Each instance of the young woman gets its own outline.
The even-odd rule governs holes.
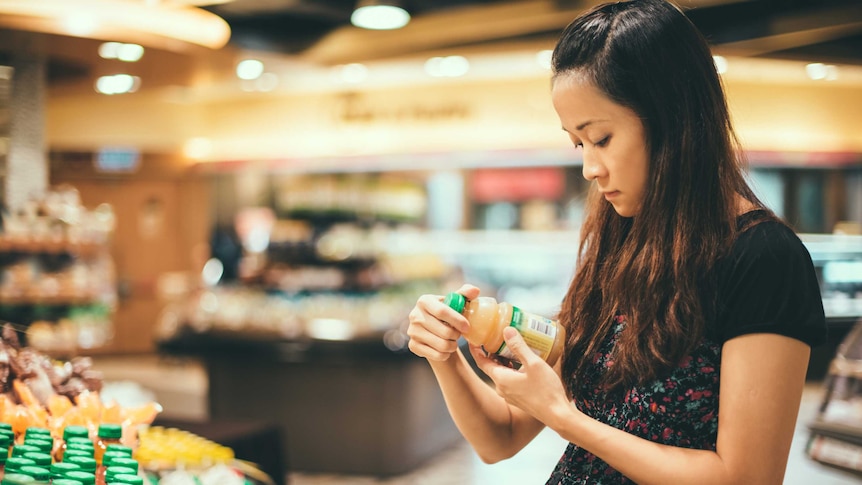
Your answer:
[[[456,425],[484,461],[495,462],[515,455],[547,425],[570,442],[548,484],[780,484],[783,479],[811,348],[825,337],[825,322],[818,284],[809,254],[795,234],[763,206],[746,184],[722,89],[707,43],[678,8],[661,0],[636,0],[599,6],[575,20],[563,33],[553,55],[552,99],[563,129],[583,155],[583,176],[593,182],[575,275],[558,315],[567,332],[566,352],[553,368],[530,352],[515,329],[505,329],[506,342],[524,364],[517,370],[501,365],[478,348],[469,349],[480,368],[493,380],[493,389],[474,373],[456,344],[470,324],[433,294],[420,297],[409,318],[410,350],[430,361]],[[471,300],[480,290],[467,284],[458,291]]]

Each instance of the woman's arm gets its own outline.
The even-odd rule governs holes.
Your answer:
[[[420,297],[409,318],[408,334],[411,339],[408,347],[416,354],[428,360],[442,391],[449,412],[460,432],[471,445],[483,461],[491,463],[511,457],[523,448],[540,432],[544,425],[523,411],[510,405],[476,374],[458,348],[457,340],[469,327],[467,320],[442,302],[442,298],[433,294]],[[458,291],[469,298],[476,298],[480,292],[474,287],[466,285]]]
[[[753,334],[737,337],[724,344],[722,354],[717,451],[695,450],[659,444],[640,438],[587,417],[556,392],[549,394],[532,388],[531,381],[549,382],[550,374],[539,358],[533,359],[516,332],[507,331],[507,342],[520,350],[512,350],[527,363],[519,373],[485,360],[479,364],[498,383],[498,388],[511,404],[521,407],[556,431],[564,438],[593,453],[636,482],[642,484],[782,484],[802,392],[810,350],[804,342],[774,334]]]

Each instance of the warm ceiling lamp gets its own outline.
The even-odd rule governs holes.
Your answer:
[[[367,29],[378,30],[390,30],[402,28],[410,21],[410,14],[394,0],[360,0],[356,8],[351,16],[351,22],[354,26]]]
[[[95,0],[0,0],[0,26],[14,29],[97,39],[125,41],[179,51],[189,44],[216,49],[223,47],[230,38],[230,28],[224,20],[216,15],[200,8],[180,4],[141,1]]]

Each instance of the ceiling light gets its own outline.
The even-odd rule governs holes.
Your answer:
[[[141,59],[144,53],[144,49],[141,45],[135,44],[127,44],[116,42],[106,42],[101,44],[98,51],[100,56],[105,59],[118,59],[125,62],[136,62]]]
[[[361,0],[354,11],[351,16],[351,23],[357,27],[374,30],[389,30],[403,28],[410,20],[410,14],[398,5],[396,1],[390,0]]]
[[[262,75],[265,67],[261,61],[254,59],[247,59],[238,63],[236,70],[237,77],[244,80],[252,80],[256,79]]]
[[[459,77],[465,75],[469,70],[470,66],[468,60],[462,56],[449,56],[445,57],[431,57],[425,64],[425,69],[427,73],[433,77]]]
[[[109,0],[18,0],[14,1],[0,1],[0,27],[53,34],[139,43],[172,51],[186,51],[190,44],[216,49],[223,47],[229,40],[230,28],[226,21],[214,14],[201,8],[164,2],[123,1]]]
[[[120,47],[123,44],[116,42],[106,42],[101,44],[98,51],[100,56],[105,59],[115,59],[117,58]]]
[[[140,86],[141,80],[139,77],[126,74],[118,74],[114,75],[102,76],[97,80],[95,88],[97,92],[108,95],[131,93],[137,91]]]
[[[838,68],[834,65],[828,65],[821,63],[811,63],[806,65],[805,69],[809,78],[813,80],[822,80],[833,81],[838,79]]]
[[[136,62],[141,59],[144,53],[144,49],[141,45],[135,44],[121,44],[118,50],[117,57],[120,61],[129,62]]]

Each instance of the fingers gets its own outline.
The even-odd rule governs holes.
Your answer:
[[[480,292],[479,288],[469,284],[464,284],[457,292],[464,296],[466,299],[471,300],[476,298],[479,296]]]
[[[442,297],[435,295],[422,295],[409,315],[409,325],[406,334],[411,338],[408,347],[414,354],[431,360],[442,361],[446,360],[458,350],[458,340],[462,334],[457,328],[466,329],[470,326],[463,316],[450,308],[442,302]]]
[[[513,354],[516,359],[524,365],[528,365],[536,360],[541,360],[528,346],[524,340],[522,335],[514,328],[510,327],[506,327],[503,331],[503,336],[507,347]]]

